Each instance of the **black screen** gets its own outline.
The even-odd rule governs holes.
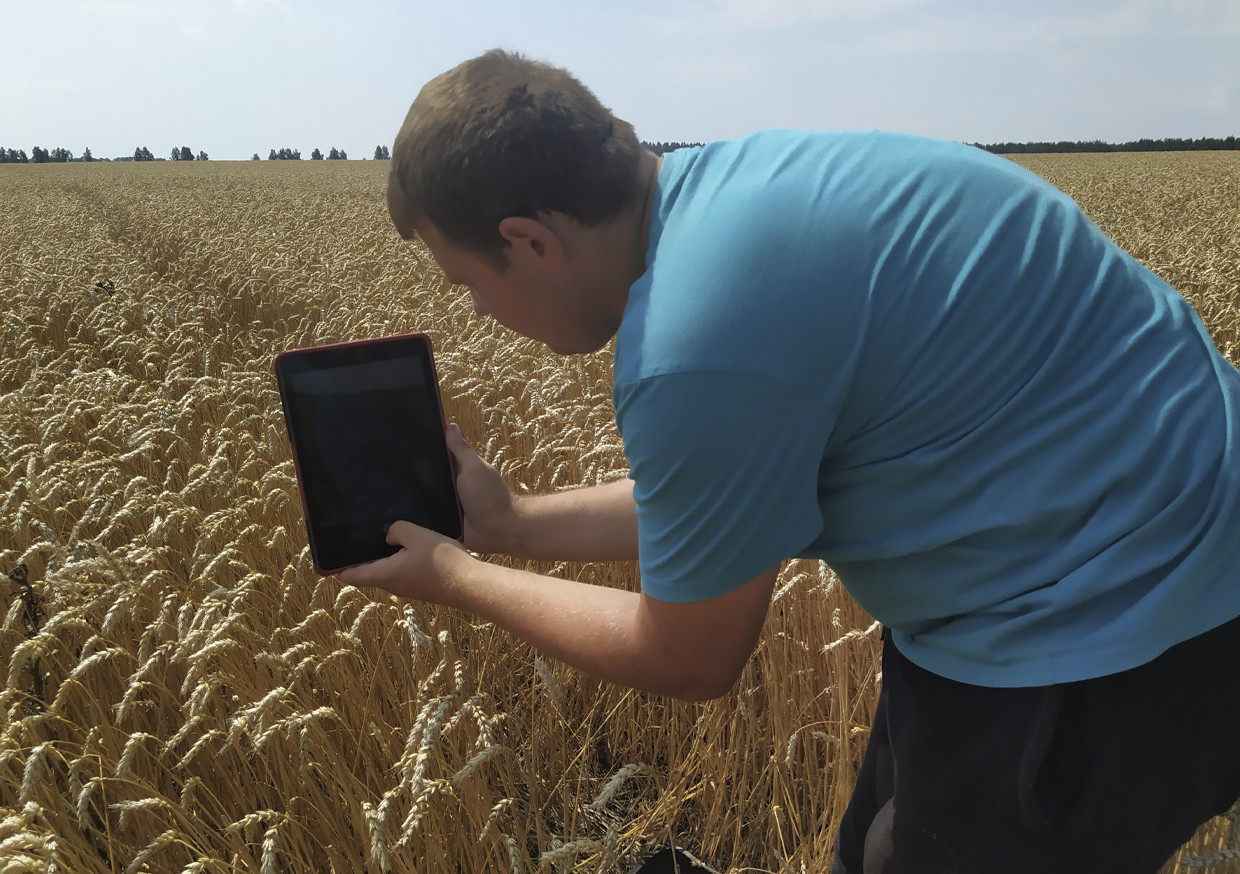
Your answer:
[[[388,525],[404,519],[454,538],[461,537],[461,519],[447,450],[429,344],[422,336],[406,336],[359,343],[298,350],[278,357],[277,372],[305,506],[310,544],[320,571],[328,572],[393,554],[397,549],[385,542]]]

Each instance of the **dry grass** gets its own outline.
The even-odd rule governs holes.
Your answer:
[[[475,316],[418,247],[399,243],[386,223],[380,163],[10,166],[1,171],[0,284],[6,315],[0,334],[0,571],[12,576],[1,588],[0,671],[8,680],[0,699],[0,858],[6,871],[424,871],[621,872],[647,849],[673,841],[732,871],[827,870],[835,825],[847,801],[877,690],[877,632],[819,564],[794,561],[784,570],[761,645],[731,696],[705,705],[681,704],[598,684],[459,614],[354,589],[312,573],[270,360],[282,348],[412,330],[433,335],[448,414],[518,490],[540,491],[624,475],[625,463],[611,417],[608,353],[561,360]],[[1240,156],[1029,157],[1026,161],[1081,200],[1105,228],[1194,298],[1222,347],[1240,349],[1235,203],[1240,201]],[[632,565],[565,565],[539,568],[610,586],[636,586]],[[1218,823],[1193,848],[1216,849],[1229,839]]]

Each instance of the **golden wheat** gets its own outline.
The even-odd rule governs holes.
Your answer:
[[[877,629],[817,562],[789,561],[781,576],[761,643],[732,694],[709,704],[682,704],[603,685],[541,657],[491,626],[434,606],[408,604],[317,577],[310,563],[270,359],[284,348],[414,330],[432,334],[449,417],[519,491],[540,492],[623,476],[626,466],[611,414],[609,352],[561,359],[473,314],[465,296],[443,282],[423,248],[398,242],[385,217],[382,163],[46,165],[5,167],[0,188],[10,216],[0,231],[0,289],[6,300],[0,339],[0,570],[10,577],[1,608],[0,855],[6,870],[224,872],[622,871],[653,846],[682,843],[725,870],[828,870],[834,833],[863,750],[879,681]],[[1233,361],[1240,349],[1240,236],[1233,205],[1240,200],[1240,155],[1185,155],[1021,158],[1077,198],[1107,231],[1188,295]],[[636,587],[634,565],[527,565],[602,585]],[[1201,834],[1192,851],[1220,850],[1231,839],[1222,820]]]

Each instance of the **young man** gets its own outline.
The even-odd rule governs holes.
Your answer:
[[[769,132],[656,158],[567,72],[495,51],[436,77],[417,97],[394,145],[388,207],[401,236],[422,238],[449,280],[467,287],[478,310],[562,353],[596,350],[616,337],[614,402],[631,474],[625,482],[522,500],[450,430],[470,549],[550,560],[640,559],[641,592],[605,589],[489,565],[447,539],[400,521],[390,529],[397,555],[341,574],[345,581],[458,607],[505,627],[551,655],[613,682],[690,699],[725,694],[753,650],[780,562],[794,554],[828,560],[856,600],[885,624],[884,686],[865,764],[839,838],[836,872],[1152,872],[1204,821],[1240,796],[1240,691],[1224,675],[1240,653],[1240,372],[1220,355],[1185,300],[1108,240],[1067,197],[1012,163],[965,146],[893,134]]]

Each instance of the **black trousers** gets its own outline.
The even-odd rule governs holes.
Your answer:
[[[970,686],[934,675],[904,658],[884,634],[883,682],[870,741],[852,800],[841,824],[833,874],[1074,874],[1153,874],[1206,820],[1227,810],[1240,794],[1240,623],[1239,619],[1178,645],[1146,665],[1111,676],[1049,687],[1005,689]]]

